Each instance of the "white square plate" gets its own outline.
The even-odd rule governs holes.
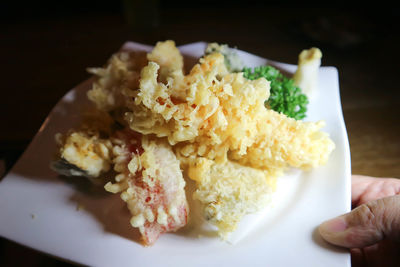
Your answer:
[[[136,241],[138,233],[129,226],[129,214],[124,202],[116,195],[88,190],[88,183],[83,180],[61,178],[49,168],[49,163],[55,151],[54,135],[58,132],[64,132],[79,121],[81,111],[88,103],[86,92],[90,87],[92,79],[87,80],[70,91],[58,102],[45,121],[30,145],[9,173],[0,183],[0,235],[21,244],[65,260],[92,266],[233,266],[350,266],[350,256],[347,251],[328,245],[317,234],[316,229],[321,222],[350,210],[350,181],[351,177],[349,145],[341,108],[337,70],[333,67],[320,67],[318,93],[310,101],[307,117],[309,121],[326,120],[326,126],[323,130],[329,133],[336,146],[327,164],[307,173],[293,170],[279,180],[277,190],[273,197],[273,204],[264,211],[247,217],[240,225],[229,244],[214,237],[204,236],[200,238],[189,227],[177,232],[162,235],[154,246],[145,248]],[[238,52],[246,66],[254,67],[268,63],[290,73],[295,72],[296,66],[267,60],[239,50]],[[207,43],[199,42],[179,47],[182,54],[196,58],[201,57]],[[121,49],[150,51],[151,46],[128,42]]]

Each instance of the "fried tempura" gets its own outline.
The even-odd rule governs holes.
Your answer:
[[[132,129],[145,135],[153,134],[159,137],[166,137],[173,148],[183,168],[188,169],[189,177],[197,181],[198,185],[197,198],[206,205],[205,210],[222,208],[223,212],[208,213],[207,217],[218,225],[222,234],[234,229],[233,222],[238,222],[244,214],[255,211],[250,204],[246,210],[246,203],[253,203],[264,194],[269,194],[271,190],[253,191],[249,190],[242,200],[222,197],[235,188],[250,188],[252,183],[254,187],[258,187],[260,181],[252,178],[257,170],[264,174],[256,176],[264,177],[266,188],[270,181],[283,174],[284,170],[290,166],[308,169],[325,163],[334,146],[328,135],[319,131],[324,122],[309,122],[297,121],[277,112],[265,108],[264,101],[269,95],[269,82],[263,78],[251,81],[244,78],[242,73],[231,73],[226,70],[223,54],[216,52],[205,55],[192,69],[189,74],[175,80],[171,75],[166,83],[161,82],[159,76],[159,64],[150,61],[142,70],[139,89],[134,102],[129,103],[126,119]],[[192,176],[197,172],[199,161],[203,162],[209,160],[213,162],[208,170],[201,172],[206,176],[202,178]],[[213,201],[201,199],[205,191],[212,188],[219,201],[217,207]],[[243,212],[236,213],[233,209],[239,205],[239,201]],[[231,186],[218,187],[225,180]],[[228,171],[221,176],[222,169]],[[214,177],[225,177],[219,179]],[[230,211],[226,210],[230,206]]]
[[[275,187],[276,180],[289,166],[306,170],[325,164],[335,145],[326,133],[322,132],[323,122],[306,122],[295,120],[266,108],[263,102],[269,97],[270,83],[265,79],[247,80],[241,72],[232,73],[226,67],[224,57],[218,50],[209,50],[188,73],[184,73],[183,58],[173,41],[158,42],[153,50],[145,56],[126,52],[116,53],[105,68],[89,69],[98,76],[88,95],[98,109],[109,113],[124,131],[115,131],[109,137],[111,156],[111,163],[118,174],[114,183],[108,183],[105,187],[108,192],[120,193],[132,214],[131,225],[139,228],[146,244],[153,244],[161,233],[175,230],[186,224],[188,211],[185,195],[182,170],[197,183],[193,198],[202,204],[204,217],[218,228],[219,235],[224,238],[235,229],[243,216],[261,209],[266,206]],[[98,141],[81,134],[84,142],[78,145],[83,148]],[[104,168],[98,168],[100,173],[110,167],[104,163]]]

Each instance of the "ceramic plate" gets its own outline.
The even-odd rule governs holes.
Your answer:
[[[327,164],[308,172],[292,170],[279,179],[277,190],[273,196],[273,203],[263,211],[246,217],[228,243],[212,236],[199,234],[192,223],[178,232],[163,234],[153,247],[144,247],[137,242],[138,234],[129,224],[129,212],[119,196],[106,193],[102,190],[93,190],[85,179],[68,179],[60,177],[48,167],[55,151],[54,135],[58,132],[64,132],[79,121],[81,111],[88,103],[86,92],[90,87],[92,79],[87,80],[71,90],[57,103],[24,153],[12,169],[0,183],[0,235],[21,244],[65,260],[85,265],[98,266],[250,266],[350,266],[350,257],[347,251],[330,246],[321,239],[316,230],[321,222],[350,210],[350,181],[351,177],[349,145],[341,108],[337,68],[324,66],[320,68],[318,93],[312,97],[307,116],[309,121],[326,120],[326,127],[322,130],[329,133],[336,146]],[[268,60],[239,50],[239,54],[247,66],[257,66],[269,63],[289,73],[295,72],[296,66]],[[199,42],[180,46],[180,51],[190,59],[201,57],[207,43]],[[121,49],[150,51],[151,46],[128,42]]]

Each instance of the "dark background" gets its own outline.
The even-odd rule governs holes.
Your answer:
[[[147,1],[2,1],[0,5],[0,72],[1,76],[0,115],[1,122],[0,141],[0,159],[5,161],[8,171],[29,143],[52,108],[62,96],[77,84],[89,77],[85,70],[88,67],[103,65],[111,54],[118,50],[123,43],[129,40],[154,45],[157,41],[171,39],[178,45],[199,41],[205,41],[225,43],[269,59],[295,64],[301,50],[315,45],[323,51],[322,65],[338,67],[343,111],[350,142],[353,173],[384,177],[400,177],[399,80],[399,39],[398,20],[399,8],[384,5],[369,7],[345,8],[309,7],[288,2],[245,1],[197,1],[193,4],[182,5],[181,1]],[[69,265],[1,239],[0,244],[0,266],[40,266]]]

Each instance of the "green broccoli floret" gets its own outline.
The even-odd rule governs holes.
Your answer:
[[[277,69],[271,66],[260,66],[253,69],[249,68],[243,68],[244,77],[248,79],[253,80],[263,77],[270,82],[270,97],[265,102],[266,107],[286,115],[297,120],[300,120],[306,117],[307,105],[309,102],[307,96],[301,92],[300,88],[294,84],[294,80],[289,78],[284,75]]]

